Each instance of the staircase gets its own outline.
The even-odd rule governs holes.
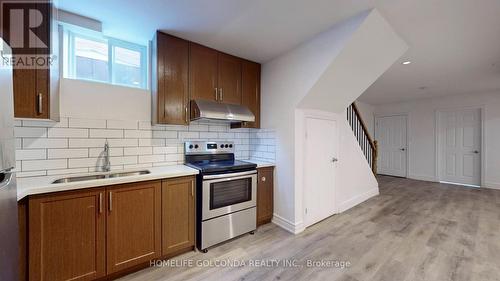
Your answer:
[[[352,103],[347,110],[347,119],[352,129],[354,134],[357,139],[361,149],[363,152],[372,170],[375,175],[377,174],[377,151],[378,153],[377,141],[372,139],[363,120],[357,107],[355,103]]]

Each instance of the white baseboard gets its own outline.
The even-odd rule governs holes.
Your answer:
[[[378,188],[374,188],[362,194],[348,200],[340,204],[339,207],[338,212],[341,213],[365,201],[375,196],[379,195],[379,190]]]
[[[276,214],[273,214],[273,217],[272,222],[276,225],[293,234],[297,234],[303,232],[305,229],[303,222],[300,222],[294,223],[288,220],[283,218]]]
[[[484,188],[492,189],[496,189],[500,190],[500,183],[485,182],[481,187]]]
[[[412,174],[407,176],[409,177],[407,178],[411,179],[424,181],[437,182],[439,181],[434,177],[432,176],[416,175]]]

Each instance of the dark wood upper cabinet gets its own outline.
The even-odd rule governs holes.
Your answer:
[[[28,237],[29,259],[29,280],[53,281],[60,280],[93,280],[105,276],[106,272],[106,252],[105,241],[106,233],[104,198],[105,194],[104,189],[93,189],[89,191],[68,192],[38,196],[29,199]]]
[[[188,85],[189,63],[189,42],[185,40],[163,33],[157,32],[152,45],[153,60],[152,85],[153,106],[152,111],[152,117],[153,123],[164,124],[172,124],[185,125],[189,123],[189,94]]]
[[[194,198],[195,177],[183,177],[183,178],[163,180],[162,185],[162,256],[169,256],[183,250],[194,248],[195,207]]]
[[[161,181],[153,181],[120,185],[115,187],[107,188],[107,234],[106,238],[107,256],[107,274],[114,273],[149,261],[160,256],[161,252]]]
[[[242,124],[243,127],[250,128],[260,128],[260,97],[261,99],[260,88],[261,66],[260,64],[248,61],[243,61],[242,66],[242,105],[246,106],[254,113],[255,117],[255,122],[246,122]]]
[[[223,103],[234,104],[240,105],[242,99],[241,86],[241,82],[242,68],[241,59],[233,56],[222,53],[219,53],[218,58],[218,81],[219,101]]]
[[[189,75],[189,84],[190,100],[201,99],[217,101],[218,99],[217,81],[218,73],[218,52],[212,49],[195,43],[191,43],[190,46]]]
[[[43,65],[37,68],[36,64],[32,66],[13,66],[14,115],[16,118],[28,118],[47,119],[51,117],[51,109],[50,97],[51,71],[58,76],[58,65],[47,66]],[[29,30],[46,45],[46,48],[12,48],[13,55],[25,60],[24,56],[43,56],[45,62],[52,52],[58,50],[57,41],[53,42],[57,32],[57,26],[52,19],[52,5],[47,5],[44,3],[37,3],[35,2],[30,5],[42,12],[44,19],[39,27]],[[5,38],[8,44],[11,38],[10,31],[10,21],[6,19],[3,23],[3,30]],[[15,6],[15,3],[7,3],[6,6],[11,4]],[[57,71],[52,71],[54,67]],[[58,116],[52,116],[53,117],[58,118]]]
[[[267,167],[263,168],[258,168],[258,176],[257,199],[257,225],[267,224],[265,223],[271,222],[273,215],[273,199],[274,187],[273,180],[274,167]]]

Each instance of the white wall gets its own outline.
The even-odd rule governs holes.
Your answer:
[[[275,211],[274,221],[292,232],[300,232],[303,228],[302,187],[301,183],[302,163],[298,156],[304,148],[296,141],[303,137],[303,131],[297,129],[300,110],[318,110],[341,113],[395,61],[403,54],[407,47],[375,10],[354,17],[336,25],[329,30],[320,34],[309,41],[263,65],[262,76],[262,120],[264,127],[274,129],[276,133],[276,154]],[[362,57],[364,64],[360,63]]]
[[[493,93],[476,94],[472,94],[457,96],[451,96],[419,100],[408,102],[375,106],[375,115],[387,115],[404,113],[408,114],[408,135],[409,141],[408,148],[409,158],[408,177],[416,179],[437,181],[436,168],[436,111],[440,109],[472,107],[482,107],[484,110],[483,114],[484,118],[484,132],[485,138],[483,142],[485,146],[482,150],[485,166],[483,166],[484,177],[483,186],[493,188],[500,188],[500,96],[500,92],[491,92]]]

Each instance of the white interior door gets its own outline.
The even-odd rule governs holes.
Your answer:
[[[439,150],[439,172],[440,180],[453,183],[479,186],[481,182],[481,109],[462,109],[453,111],[443,111],[438,113],[439,123],[439,132],[438,136]]]
[[[378,142],[378,161],[377,159],[378,173],[381,174],[402,177],[407,177],[407,117],[403,115],[399,115],[397,116],[377,117],[376,122],[376,139]]]
[[[337,164],[338,132],[337,130],[338,126],[337,121],[331,120],[312,118],[306,118],[305,127],[306,125],[306,137],[304,153],[304,157],[305,161],[304,166],[304,197],[305,217],[304,222],[307,227],[322,220],[336,213],[335,202],[335,173]]]

